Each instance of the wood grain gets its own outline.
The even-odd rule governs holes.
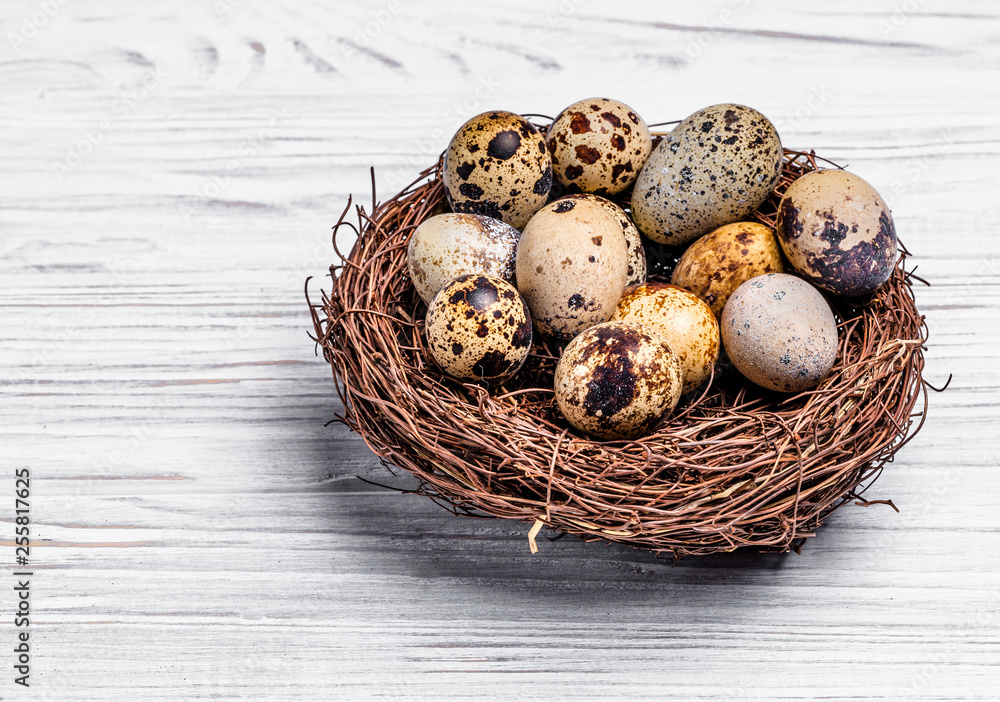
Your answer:
[[[996,700],[1000,635],[1000,448],[1000,245],[995,167],[1000,109],[997,8],[985,3],[749,2],[599,4],[585,0],[494,5],[415,2],[64,2],[40,24],[44,3],[27,0],[3,5],[0,55],[0,452],[9,496],[15,467],[32,470],[33,664],[30,691],[11,684],[11,653],[0,653],[0,698],[46,700],[291,699],[818,699]],[[747,102],[773,117],[787,146],[813,148],[873,182],[890,201],[901,237],[930,286],[917,291],[931,331],[925,377],[949,391],[932,396],[928,423],[868,494],[901,507],[845,507],[798,556],[736,553],[669,564],[636,550],[561,539],[528,553],[525,524],[455,518],[425,500],[376,488],[356,478],[409,485],[383,468],[359,438],[328,422],[338,410],[328,368],[313,352],[302,289],[308,275],[316,292],[333,257],[329,229],[350,194],[367,203],[370,165],[387,197],[437,156],[464,118],[493,107],[550,115],[589,93],[624,99],[651,121],[678,119],[714,101]],[[4,616],[2,649],[9,652],[15,629]],[[13,557],[11,525],[3,540],[5,569]],[[12,589],[2,585],[4,611],[13,611]]]

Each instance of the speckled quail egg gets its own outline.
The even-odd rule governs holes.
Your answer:
[[[480,215],[461,213],[446,213],[429,218],[419,225],[410,238],[407,259],[410,276],[416,291],[428,303],[442,286],[463,274],[477,273],[507,280],[513,280],[517,244],[521,232],[502,221]]]
[[[798,392],[815,386],[829,373],[836,359],[838,348],[837,325],[829,305],[818,290],[802,279],[788,274],[766,274],[743,283],[728,300],[722,315],[721,328],[723,342],[727,353],[734,366],[748,379],[760,386],[781,392]]]
[[[529,304],[538,332],[568,340],[586,328],[609,319],[626,284],[628,264],[628,248],[620,224],[601,206],[588,200],[564,199],[552,203],[538,212],[524,228],[516,252],[516,279],[518,288]]]
[[[531,216],[545,204],[552,184],[552,164],[544,139],[536,128],[519,115],[503,111],[493,111],[481,114],[467,121],[453,137],[446,151],[442,177],[447,201],[455,212],[480,214],[499,219],[519,229],[523,227]]]
[[[636,181],[631,200],[632,217],[640,231],[653,241],[673,245],[686,243],[722,225],[740,220],[761,205],[777,182],[782,168],[783,151],[779,137],[772,123],[757,110],[737,104],[721,104],[702,109],[687,117],[662,140],[645,164]]]
[[[762,224],[754,222],[737,222],[720,227],[696,240],[684,252],[674,269],[671,279],[673,284],[691,291],[709,305],[716,317],[721,316],[726,302],[735,289],[745,281],[763,274],[784,272],[784,264],[778,242],[770,229]]]
[[[652,139],[647,124],[633,109],[621,102],[605,98],[589,98],[572,104],[560,113],[553,122],[547,134],[547,140],[556,179],[568,188],[596,194],[616,194],[626,189],[635,179],[652,150]]]
[[[690,392],[708,379],[719,356],[720,348],[720,334],[717,320],[708,305],[691,292],[669,284],[657,282],[650,282],[626,288],[611,319],[636,325],[647,331],[655,332],[665,340],[680,362],[684,377],[683,392]]]
[[[584,199],[598,204],[614,217],[621,227],[626,240],[629,258],[627,276],[627,285],[638,284],[646,281],[647,271],[646,253],[639,232],[625,211],[619,206],[607,199],[590,193],[579,193],[566,196],[562,198]]]
[[[799,274],[819,287],[839,295],[851,297],[869,294],[878,289],[891,275],[897,255],[897,237],[889,208],[875,189],[860,177],[838,168],[807,173],[789,186],[779,205],[777,234],[779,241],[791,265]]]
[[[428,348],[433,358],[447,374],[466,381],[484,381],[492,385],[498,385],[519,371],[528,357],[532,342],[532,321],[528,306],[513,285],[503,279],[470,273],[457,278],[440,289],[429,305],[426,320],[426,335]]]
[[[648,433],[662,418],[676,407],[682,391],[683,376],[679,361],[666,342],[658,335],[631,324],[611,321],[591,327],[576,337],[567,345],[555,370],[555,399],[562,414],[571,425],[584,432],[603,439],[632,439]]]

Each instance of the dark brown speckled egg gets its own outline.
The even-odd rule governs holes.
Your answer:
[[[790,185],[780,202],[777,232],[779,241],[789,261],[798,273],[817,286],[839,295],[854,297],[872,293],[888,280],[893,270],[897,255],[897,237],[889,208],[875,189],[860,177],[840,169],[827,169],[806,174]]]
[[[536,128],[519,115],[504,111],[491,111],[472,118],[459,128],[446,150],[442,177],[447,201],[455,212],[478,214],[499,219],[519,229],[545,204],[552,184],[552,164],[544,139]]]
[[[772,123],[757,110],[742,105],[720,104],[699,110],[682,121],[662,140],[645,164],[635,184],[631,204],[632,217],[640,231],[655,242],[672,245],[684,244],[723,225],[741,220],[762,204],[777,182],[782,168],[783,152],[779,137]]]
[[[570,424],[579,430],[598,438],[613,440],[638,438],[655,428],[662,418],[676,407],[682,392],[683,376],[679,361],[666,342],[657,334],[648,332],[635,325],[621,322],[606,322],[592,327],[578,335],[567,346],[555,370],[555,396],[559,409]]]
[[[528,306],[513,285],[499,278],[471,274],[458,277],[438,291],[429,305],[426,320],[426,337],[429,351],[436,362],[448,374],[465,381],[483,381],[495,386],[518,372],[524,364],[531,349],[533,333],[532,321]]]
[[[621,102],[605,98],[590,98],[576,102],[563,110],[552,123],[547,135],[547,141],[552,158],[554,173],[559,182],[571,189],[591,193],[612,195],[621,192],[634,182],[642,167],[652,151],[652,141],[648,125],[633,109]]]

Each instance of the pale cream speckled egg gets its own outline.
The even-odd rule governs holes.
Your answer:
[[[612,195],[621,192],[633,183],[652,150],[652,141],[649,129],[644,120],[628,105],[608,98],[589,98],[570,105],[555,118],[547,134],[547,142],[552,158],[554,174],[559,182],[571,189],[592,193]]]
[[[669,284],[657,282],[649,282],[627,288],[619,301],[612,319],[637,325],[645,330],[659,334],[667,343],[679,360],[684,375],[683,392],[691,392],[709,378],[720,353],[720,334],[717,320],[708,305],[691,292]]]
[[[720,316],[730,295],[745,281],[763,274],[784,272],[784,264],[779,245],[772,231],[764,225],[756,222],[737,222],[720,227],[696,240],[686,249],[674,269],[671,280],[673,284],[691,291],[709,305],[716,317]]]
[[[593,326],[577,336],[567,345],[555,370],[555,396],[558,407],[568,422],[578,430],[602,439],[634,439],[650,432],[663,417],[676,407],[682,392],[683,376],[679,361],[666,342],[656,334],[644,330],[636,325],[612,321]]]
[[[620,225],[602,206],[586,200],[564,199],[552,203],[538,212],[525,226],[519,242],[516,257],[516,279],[518,288],[529,304],[538,332],[567,340],[589,327],[609,319],[626,284],[628,264],[628,248]]]
[[[829,373],[836,359],[838,348],[838,336],[835,318],[828,304],[819,291],[801,278],[786,274],[766,274],[743,283],[728,300],[721,319],[722,340],[730,360],[742,374],[757,385],[781,392],[798,392],[815,386]]]
[[[521,232],[502,221],[480,215],[461,213],[446,213],[429,218],[419,225],[410,238],[407,258],[410,277],[418,293],[426,303],[430,301],[440,288],[460,275],[476,273],[508,280],[513,280],[517,244]]]
[[[646,253],[640,234],[632,221],[624,210],[612,201],[594,194],[586,193],[577,193],[560,198],[584,199],[598,204],[614,217],[621,227],[626,239],[628,250],[629,259],[627,275],[627,285],[642,283],[646,281],[647,271]]]
[[[523,227],[531,216],[545,204],[552,184],[552,164],[544,139],[536,128],[519,115],[503,111],[491,111],[472,118],[463,125],[453,137],[446,151],[442,176],[447,201],[454,211],[485,215],[499,219],[519,229]]]
[[[743,219],[763,202],[778,180],[782,166],[783,153],[780,139],[773,125],[763,114],[749,107],[733,104],[721,104],[702,109],[687,117],[662,140],[647,161],[635,183],[631,204],[632,217],[640,231],[653,241],[673,245],[686,243],[720,226]]]
[[[428,349],[436,362],[448,374],[466,381],[484,381],[492,385],[498,385],[519,371],[528,357],[532,342],[532,321],[528,307],[513,285],[499,278],[471,274],[461,276],[440,289],[429,305],[426,320],[426,336]]]

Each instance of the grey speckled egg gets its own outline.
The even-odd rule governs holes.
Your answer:
[[[817,286],[839,295],[853,297],[872,293],[888,280],[894,268],[897,254],[897,238],[891,214],[885,202],[874,188],[858,176],[838,168],[817,171],[804,175],[789,186],[779,206],[777,234],[782,248],[795,270]]]
[[[474,117],[464,124],[453,137],[446,151],[442,177],[447,200],[453,211],[485,215],[499,219],[519,229],[524,226],[530,217],[545,204],[552,184],[552,170],[551,159],[543,138],[536,128],[519,115],[503,111],[492,111]]]
[[[657,334],[648,332],[635,325],[621,322],[607,322],[592,327],[577,336],[567,346],[555,370],[555,397],[559,408],[566,420],[577,429],[602,439],[633,439],[648,433],[664,416],[675,408],[681,395],[683,379],[680,363],[665,341]]]
[[[777,182],[781,172],[783,153],[779,137],[772,123],[757,110],[737,104],[721,104],[699,110],[682,121],[659,144],[642,169],[634,187],[631,206],[632,217],[641,232],[656,242],[673,245],[686,243],[720,226],[740,220],[761,205]]]
[[[446,213],[429,218],[419,225],[410,238],[407,258],[410,277],[419,295],[428,303],[442,286],[461,275],[475,273],[509,280],[513,279],[517,244],[521,234],[518,230],[499,220],[479,215],[460,213]]]
[[[516,279],[518,288],[529,304],[538,332],[567,340],[588,327],[609,320],[626,283],[629,251],[620,224],[601,206],[588,200],[564,199],[552,203],[538,212],[525,227],[519,242],[516,257]]]
[[[528,357],[532,342],[532,321],[528,307],[513,285],[501,279],[472,274],[459,277],[439,290],[429,305],[426,321],[426,336],[429,351],[436,362],[448,374],[466,381],[484,381],[494,386],[518,372]]]
[[[722,340],[730,360],[745,377],[760,386],[782,392],[798,392],[815,386],[828,374],[836,359],[838,348],[837,326],[833,313],[821,293],[804,280],[788,274],[767,274],[752,279],[739,286],[726,303],[721,320]]]
[[[547,134],[547,142],[552,158],[554,174],[559,182],[571,189],[598,194],[617,194],[633,183],[652,150],[652,141],[649,129],[644,120],[628,105],[608,98],[589,98],[570,105],[555,118]]]
[[[621,227],[626,240],[629,258],[627,276],[627,286],[646,282],[647,270],[646,253],[639,233],[633,222],[621,207],[607,199],[590,193],[577,193],[560,198],[584,199],[598,204],[614,217]]]

